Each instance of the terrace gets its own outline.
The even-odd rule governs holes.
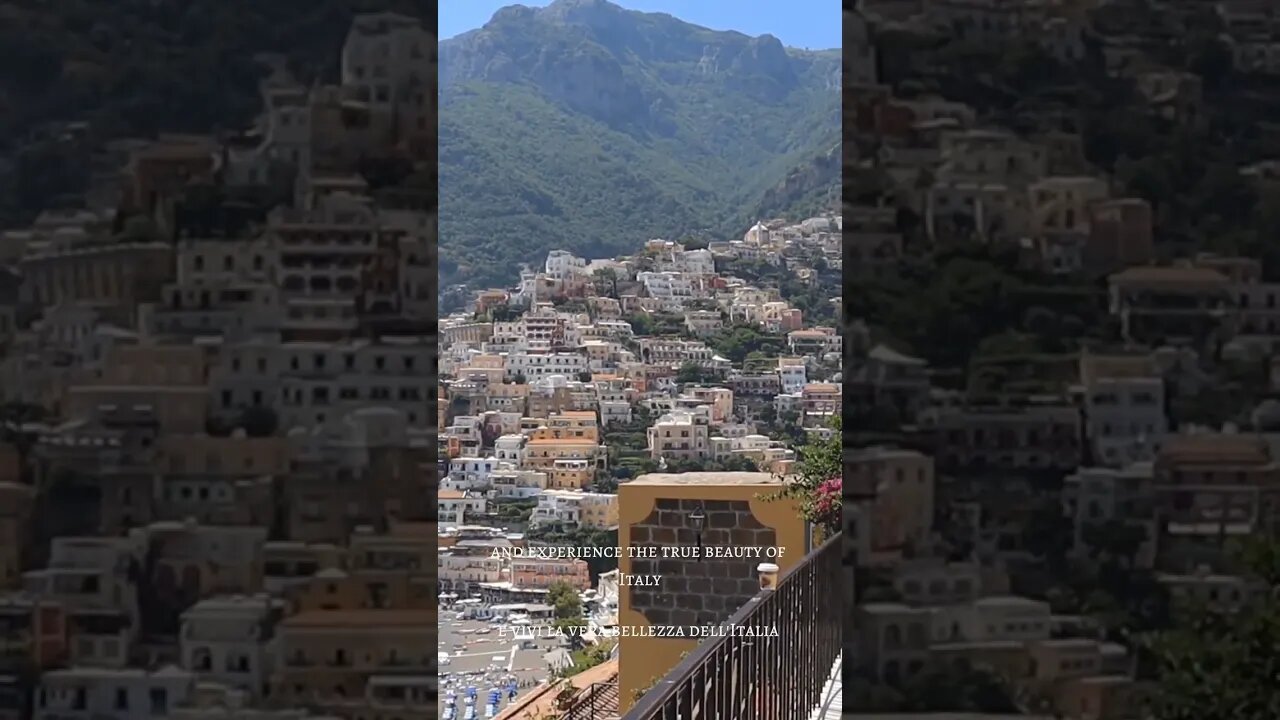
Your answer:
[[[827,720],[841,717],[841,655],[842,599],[847,594],[840,581],[846,576],[841,564],[842,533],[836,535],[808,554],[801,563],[780,576],[774,589],[763,589],[729,618],[728,625],[757,629],[757,635],[727,634],[706,639],[635,703],[620,720]],[[583,695],[582,706],[595,701],[599,710],[605,690],[595,686]],[[573,706],[562,717],[567,719],[617,717],[590,713]],[[762,631],[777,627],[777,636]]]

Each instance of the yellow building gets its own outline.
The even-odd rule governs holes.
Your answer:
[[[524,462],[525,466],[532,469],[548,470],[560,460],[580,460],[594,466],[601,449],[597,442],[590,440],[546,438],[542,439],[531,439],[526,443]]]
[[[408,573],[431,575],[436,565],[436,538],[438,530],[436,523],[422,522],[393,522],[385,533],[375,533],[366,529],[358,529],[351,537],[349,542],[350,554],[349,567],[360,569],[396,570]]]
[[[580,490],[585,488],[592,482],[594,475],[594,464],[588,460],[572,459],[560,459],[554,461],[550,468],[546,470],[547,480],[546,488],[564,490]]]
[[[165,475],[209,475],[223,477],[238,477],[262,475],[279,475],[289,471],[292,452],[288,439],[281,437],[221,437],[204,434],[186,435],[163,435],[157,442],[157,470]]]
[[[268,525],[276,509],[273,491],[274,478],[289,473],[292,451],[289,442],[283,437],[254,438],[241,436],[220,437],[203,434],[175,434],[162,436],[157,442],[153,465],[160,480],[154,500],[154,512],[157,519],[182,520],[191,517],[202,523],[218,525]]]
[[[544,524],[558,524],[589,528],[604,529],[616,527],[618,522],[618,500],[616,494],[583,492],[579,490],[569,490],[547,489],[538,495],[538,505],[534,509],[530,519],[534,525]]]
[[[0,588],[12,588],[21,584],[23,554],[27,546],[30,515],[35,495],[34,490],[31,486],[0,480]],[[1,455],[6,446],[0,446]]]
[[[303,612],[285,619],[279,627],[280,665],[273,676],[272,701],[282,707],[314,707],[334,711],[370,704],[371,690],[384,678],[410,673],[421,675],[434,674],[437,631],[437,613],[434,608],[419,610],[382,610],[370,609]]]
[[[711,407],[711,422],[716,423],[725,423],[731,421],[734,416],[734,410],[733,393],[731,389],[724,387],[694,387],[686,391],[688,395]]]
[[[758,564],[767,560],[758,557],[700,558],[674,561],[658,558],[633,558],[634,548],[655,547],[658,554],[669,548],[723,552],[735,548],[757,548],[779,555],[766,558],[784,572],[804,559],[808,544],[806,525],[793,501],[762,499],[780,488],[779,480],[767,473],[696,473],[644,475],[619,487],[619,544],[623,549],[619,562],[620,575],[661,575],[658,587],[623,585],[619,587],[619,625],[625,629],[652,626],[712,626],[724,621],[759,592]],[[678,664],[683,654],[697,646],[698,638],[653,636],[625,631],[620,638],[619,711],[625,713],[638,693],[648,688]]]
[[[619,515],[617,494],[595,493],[597,494],[585,494],[580,505],[580,525],[587,528],[600,529],[614,528],[618,525]]]
[[[554,413],[549,416],[545,427],[537,428],[530,439],[544,439],[548,438],[598,442],[599,438],[598,422],[594,411],[576,411],[569,410],[558,413]]]
[[[20,264],[23,278],[23,295],[27,302],[47,306],[78,303],[108,308],[115,307],[131,312],[139,303],[158,300],[164,283],[172,279],[174,268],[173,246],[166,242],[131,242],[127,243],[103,243],[30,254],[23,258]]]
[[[392,610],[422,610],[435,608],[435,576],[418,575],[386,570],[344,570],[329,568],[289,588],[285,593],[292,610],[298,613],[369,609]]]
[[[90,382],[70,387],[67,393],[65,415],[70,418],[84,418],[99,415],[110,417],[114,413],[128,413],[147,407],[167,432],[196,434],[204,430],[208,404],[207,367],[203,348],[190,346],[160,345],[115,346],[107,354],[100,377]]]

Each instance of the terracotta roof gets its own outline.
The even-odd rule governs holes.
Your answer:
[[[1081,357],[1080,368],[1081,381],[1088,384],[1098,379],[1144,378],[1158,376],[1154,362],[1147,356],[1097,355],[1085,355]]]
[[[878,344],[868,352],[868,356],[872,359],[891,364],[899,364],[915,366],[924,366],[927,364],[924,360],[901,353],[883,344]]]
[[[523,718],[543,717],[556,714],[556,700],[559,693],[558,689],[559,685],[553,682],[536,690],[528,697],[515,703],[499,714],[495,720],[523,720]],[[581,690],[595,683],[606,683],[617,678],[618,670],[618,661],[615,657],[567,679],[574,687]]]
[[[435,627],[438,620],[436,610],[401,610],[359,609],[361,610],[309,611],[300,613],[284,620],[283,625],[288,628],[321,628],[347,626],[364,627],[402,627],[406,628]]]
[[[1177,435],[1167,438],[1160,454],[1161,459],[1170,462],[1185,463],[1264,464],[1269,460],[1268,446],[1261,437],[1254,435],[1220,434],[1201,434],[1199,435]]]
[[[1126,269],[1110,276],[1109,281],[1114,282],[1143,283],[1184,283],[1227,284],[1229,281],[1227,277],[1218,271],[1209,268],[1199,267],[1143,266]]]

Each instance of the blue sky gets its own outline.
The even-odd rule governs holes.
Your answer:
[[[688,22],[718,30],[734,30],[753,36],[771,33],[788,46],[813,49],[840,48],[842,22],[841,7],[837,0],[610,0],[624,7],[647,12],[665,12]],[[510,5],[545,6],[550,0],[443,0],[438,4],[440,37],[446,39],[483,25],[497,9]]]

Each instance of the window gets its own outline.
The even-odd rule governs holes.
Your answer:
[[[166,688],[152,688],[149,693],[151,715],[160,715],[167,714],[168,706],[168,700]]]

